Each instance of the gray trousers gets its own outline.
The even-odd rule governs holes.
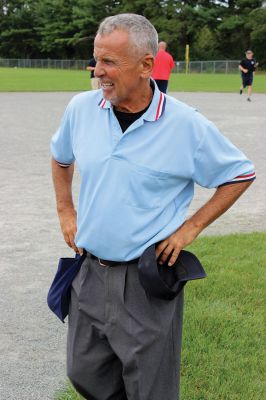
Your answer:
[[[183,292],[175,299],[170,301],[149,297],[139,283],[137,265],[121,265],[110,267],[102,266],[88,255],[72,285],[71,299],[67,345],[67,373],[72,383],[79,393],[90,400],[179,400],[179,384],[183,303]]]

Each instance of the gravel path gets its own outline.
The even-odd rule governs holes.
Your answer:
[[[49,311],[46,305],[46,294],[56,268],[57,259],[61,256],[72,255],[63,242],[58,225],[50,173],[49,143],[51,135],[57,127],[65,107],[73,93],[0,93],[1,112],[0,142],[1,140],[0,175],[1,195],[0,200],[1,256],[0,271],[1,275],[0,286],[0,400],[54,399],[54,391],[65,384],[65,344],[66,326],[60,323]],[[265,191],[262,177],[265,160],[266,95],[254,95],[254,101],[249,103],[237,94],[175,93],[174,96],[196,107],[219,127],[223,132],[253,160],[256,165],[258,179],[253,186],[228,213],[206,230],[206,234],[215,234],[266,230],[265,221],[266,212]],[[197,189],[191,212],[200,206],[210,196],[211,191]]]

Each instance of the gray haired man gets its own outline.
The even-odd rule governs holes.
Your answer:
[[[255,177],[252,163],[220,133],[216,127],[193,109],[159,91],[151,76],[158,45],[158,37],[155,28],[142,15],[122,14],[104,20],[100,26],[94,42],[94,55],[96,60],[95,75],[100,80],[101,90],[82,93],[73,98],[67,108],[59,129],[52,139],[52,165],[58,212],[62,231],[67,244],[77,252],[86,251],[86,257],[72,285],[67,346],[67,362],[68,376],[78,391],[88,400],[177,400],[179,391],[180,359],[183,301],[183,291],[173,300],[165,300],[147,294],[141,285],[138,274],[138,260],[145,250],[154,244],[154,254],[167,268],[173,266],[181,250],[193,241],[201,231],[230,207],[245,190]],[[190,218],[186,217],[195,182],[206,188],[216,188],[216,192],[210,200]],[[71,188],[75,160],[82,175],[77,216],[73,203]]]

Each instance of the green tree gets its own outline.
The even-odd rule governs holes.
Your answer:
[[[0,54],[10,58],[18,58],[16,57],[27,58],[38,56],[39,38],[35,29],[36,21],[36,16],[33,9],[33,0],[18,0],[14,1],[1,1],[0,6],[0,17],[1,15],[0,24]]]
[[[266,9],[264,8],[262,9],[257,9],[252,11],[249,15],[249,20],[247,23],[247,27],[251,32],[251,39],[250,41],[252,50],[254,51],[256,58],[259,62],[260,67],[266,67]]]
[[[92,0],[77,0],[74,2],[71,0],[39,0],[37,7],[37,11],[39,18],[39,25],[37,29],[41,38],[40,47],[40,51],[46,56],[53,58],[86,58],[91,57],[93,50],[93,40],[98,26],[101,20],[113,12],[115,5],[115,1],[99,0],[96,2]]]
[[[200,29],[193,46],[194,57],[203,60],[210,60],[216,58],[217,58],[217,46],[218,48],[217,39],[215,33],[206,25],[201,29]]]
[[[134,12],[145,16],[153,23],[158,32],[160,40],[165,40],[169,46],[169,50],[173,55],[175,59],[184,59],[186,43],[190,45],[190,59],[197,59],[232,58],[239,59],[247,47],[254,46],[258,58],[264,62],[265,54],[265,11],[262,7],[262,0],[201,0],[197,1],[191,0],[74,0],[0,0],[0,56],[5,57],[18,57],[82,58],[91,57],[93,50],[93,40],[100,21],[107,16],[123,12]]]
[[[82,58],[87,58],[92,56],[93,50],[93,45],[95,34],[97,30],[99,23],[106,17],[112,14],[116,14],[117,1],[112,1],[100,0],[96,2],[93,0],[80,0],[76,1],[72,11],[73,29],[74,27],[75,32],[69,42],[75,50],[75,54]]]
[[[262,6],[262,0],[235,0],[233,1],[221,1],[222,7],[220,7],[220,19],[221,21],[217,29],[218,33],[217,37],[219,44],[219,52],[224,58],[239,59],[246,48],[250,46],[251,34],[251,30],[247,23],[249,19],[249,15],[253,10]]]
[[[36,3],[36,12],[38,16],[38,25],[36,29],[40,37],[40,51],[45,57],[56,58],[72,58],[74,54],[73,47],[69,42],[75,33],[72,16],[73,2],[70,0],[43,0]]]

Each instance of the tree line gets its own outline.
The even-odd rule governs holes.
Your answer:
[[[175,60],[184,60],[186,43],[190,45],[190,60],[241,59],[246,48],[252,48],[260,64],[266,66],[266,14],[265,1],[255,0],[230,0],[226,1],[206,0],[197,1],[191,0],[185,1],[171,0],[25,0],[0,0],[0,58],[40,58],[63,59],[87,59],[91,57],[93,52],[93,41],[99,22],[107,16],[123,12],[132,12],[144,15],[152,22],[158,31],[160,40],[166,41]]]

